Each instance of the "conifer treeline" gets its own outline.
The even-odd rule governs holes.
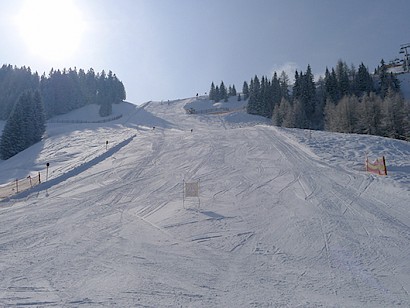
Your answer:
[[[40,78],[37,72],[32,73],[30,68],[24,67],[19,68],[8,65],[3,65],[0,69],[0,120],[6,120],[9,116],[13,107],[22,92],[26,90],[39,90],[44,103],[44,110],[47,118],[57,115],[66,113],[70,111],[86,105],[95,103],[100,105],[100,116],[106,116],[111,114],[111,104],[119,102],[126,98],[125,88],[120,80],[110,70],[107,75],[104,71],[97,73],[91,68],[86,72],[82,69],[79,70],[75,69],[52,70],[47,77],[44,73]]]
[[[250,83],[244,82],[241,94],[248,100],[247,113],[259,115],[272,119],[273,124],[278,126],[327,130],[341,132],[373,134],[410,140],[410,111],[409,103],[404,101],[400,94],[400,84],[394,73],[388,73],[384,61],[376,68],[373,75],[369,73],[368,69],[362,62],[357,70],[354,66],[348,67],[345,62],[339,60],[335,68],[326,69],[325,74],[316,83],[309,64],[305,72],[295,72],[295,79],[292,86],[289,82],[289,77],[283,71],[278,78],[276,71],[271,79],[265,76],[251,78]]]
[[[362,62],[357,71],[353,66],[349,68],[344,61],[338,61],[336,68],[326,69],[325,76],[314,83],[309,65],[305,73],[296,72],[291,99],[282,99],[280,103],[275,105],[272,115],[272,120],[274,125],[289,127],[317,129],[323,129],[336,132],[372,134],[394,138],[410,140],[410,106],[400,94],[400,84],[394,73],[388,73],[383,59],[372,76]]]
[[[0,140],[0,159],[7,159],[15,155],[23,150],[40,141],[45,131],[45,117],[43,107],[43,103],[39,91],[25,90],[20,96],[13,108],[3,130]]]
[[[74,69],[52,70],[47,77],[44,73],[40,78],[37,73],[32,73],[30,69],[25,67],[19,68],[4,64],[0,69],[0,120],[7,120],[0,141],[0,159],[7,159],[41,140],[45,130],[46,117],[49,118],[55,115],[63,114],[89,104],[100,104],[99,114],[106,117],[112,113],[112,104],[120,102],[126,98],[125,89],[122,83],[110,70],[107,75],[104,71],[96,74],[92,68],[87,71]]]
[[[220,100],[227,101],[229,97],[238,95],[237,94],[236,89],[234,85],[233,86],[229,85],[228,90],[225,86],[223,80],[220,85],[221,86],[215,86],[213,82],[211,83],[211,87],[209,93],[209,98],[210,100],[214,100],[215,102],[219,102]]]
[[[20,95],[26,90],[34,90],[39,88],[39,77],[37,73],[32,74],[30,68],[22,67],[21,68],[13,67],[10,65],[3,65],[0,69],[0,120],[7,120],[11,112],[14,105],[17,101]]]

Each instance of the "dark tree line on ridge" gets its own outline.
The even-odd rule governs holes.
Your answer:
[[[400,84],[394,73],[388,73],[383,59],[372,75],[362,62],[357,70],[354,66],[348,67],[345,62],[339,60],[335,68],[326,69],[325,74],[316,83],[309,64],[305,72],[296,71],[293,85],[289,83],[289,78],[284,71],[278,76],[276,71],[271,79],[265,76],[251,78],[250,82],[244,82],[242,90],[243,99],[248,99],[247,112],[251,114],[272,118],[273,124],[279,126],[333,131],[338,132],[371,134],[400,139],[410,140],[410,104],[403,99],[400,93]]]
[[[7,159],[40,141],[45,131],[45,113],[44,113],[42,100],[39,91],[26,90],[22,93],[14,106],[4,127],[2,135],[0,139],[0,159]]]
[[[88,104],[96,104],[100,105],[100,116],[106,116],[111,114],[111,104],[120,102],[126,98],[126,94],[125,89],[121,81],[110,70],[107,74],[104,70],[100,73],[95,73],[91,67],[86,73],[83,69],[75,69],[51,70],[48,76],[44,73],[40,78],[37,72],[32,73],[30,67],[14,67],[10,65],[3,65],[0,69],[0,120],[7,120],[15,103],[22,92],[26,90],[39,90],[44,104],[44,110],[46,114],[46,119],[56,115],[63,114]]]
[[[211,87],[209,93],[209,99],[218,102],[222,100],[226,102],[226,100],[227,102],[229,97],[238,95],[237,94],[236,89],[234,85],[233,86],[229,85],[227,89],[223,81],[222,81],[220,85],[215,86],[213,82],[211,83]],[[237,98],[240,99],[240,96]]]
[[[47,77],[44,73],[40,78],[37,72],[32,73],[30,67],[14,67],[10,65],[3,65],[0,69],[0,120],[7,120],[0,141],[0,159],[7,159],[35,143],[40,141],[45,129],[45,120],[53,116],[66,113],[89,104],[96,104],[100,105],[99,112],[101,117],[112,115],[112,104],[122,102],[126,97],[125,88],[120,80],[110,70],[107,75],[104,71],[97,73],[91,68],[86,72],[82,69],[52,70]]]

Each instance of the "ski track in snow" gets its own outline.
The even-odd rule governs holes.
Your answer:
[[[149,102],[135,109],[126,104],[126,115],[111,124],[49,124],[47,140],[0,164],[4,181],[32,170],[41,170],[45,162],[51,161],[50,181],[57,179],[45,189],[39,189],[0,203],[0,307],[301,307],[373,307],[410,306],[410,193],[408,188],[410,147],[408,143],[367,136],[346,136],[322,132],[309,133],[309,139],[304,131],[278,128],[268,125],[264,119],[238,112],[221,115],[187,115],[184,109],[185,105],[199,107],[206,100],[188,99],[168,102]],[[366,173],[358,167],[365,153],[377,156],[387,144],[392,171],[388,177],[377,177]],[[183,180],[200,182],[200,207],[197,199],[191,198],[182,204]],[[134,135],[132,140],[105,156],[103,142],[109,140],[112,147]],[[82,170],[62,178],[87,160],[93,162]],[[29,156],[29,163],[14,171]]]

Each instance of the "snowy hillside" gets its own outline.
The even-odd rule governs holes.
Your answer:
[[[46,163],[50,164],[48,181],[14,198],[0,202],[0,307],[203,307],[373,307],[410,306],[410,143],[373,136],[350,135],[272,127],[264,118],[247,115],[234,101],[216,106],[202,98],[166,102],[149,102],[140,107],[126,103],[115,106],[114,114],[123,116],[114,121],[105,123],[48,123],[46,140],[0,164],[0,184],[46,170]],[[371,159],[385,154],[389,176],[380,177],[363,172],[366,153]],[[57,119],[96,122],[95,110],[84,109]],[[199,184],[199,197],[183,198],[183,180]],[[218,114],[187,114],[187,108],[203,109],[228,108]]]

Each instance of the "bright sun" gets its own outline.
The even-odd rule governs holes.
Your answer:
[[[23,6],[16,19],[21,34],[30,51],[31,52],[46,59],[54,61],[66,59],[75,54],[79,47],[83,33],[85,29],[85,23],[81,13],[72,0],[38,0],[34,1],[26,0],[23,4]]]

